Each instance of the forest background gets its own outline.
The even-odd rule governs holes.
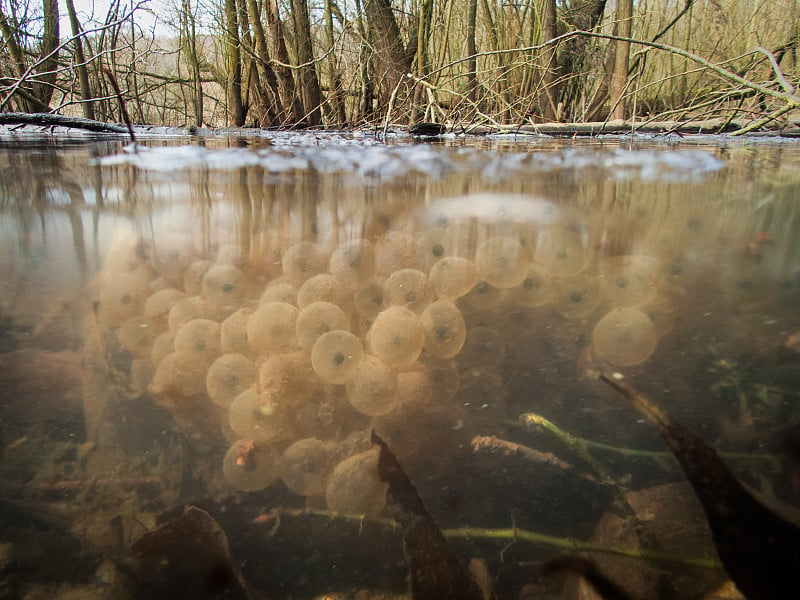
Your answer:
[[[799,25],[797,0],[457,0],[167,0],[154,28],[148,2],[111,0],[105,14],[90,18],[76,10],[73,0],[0,0],[0,111],[55,113],[123,123],[126,109],[132,121],[141,124],[228,126],[320,126],[334,128],[396,123],[438,122],[465,128],[518,126],[552,122],[583,123],[614,119],[643,122],[719,119],[722,126],[735,120],[750,129],[788,124],[799,108],[797,52]]]

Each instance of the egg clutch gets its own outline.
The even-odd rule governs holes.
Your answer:
[[[397,217],[376,232],[341,228],[292,240],[283,230],[261,232],[274,250],[261,256],[239,241],[203,252],[187,234],[130,239],[113,247],[97,280],[97,319],[100,326],[130,358],[129,385],[169,408],[178,424],[189,430],[223,435],[231,445],[222,462],[223,477],[236,489],[253,492],[281,479],[289,489],[303,496],[324,498],[330,511],[374,515],[383,510],[386,488],[377,478],[377,450],[370,448],[368,432],[374,421],[399,412],[421,418],[432,407],[452,402],[468,372],[470,379],[503,365],[508,334],[531,320],[548,320],[552,332],[578,322],[591,336],[591,359],[619,368],[647,361],[670,324],[674,297],[660,292],[666,269],[658,258],[645,254],[597,255],[579,221],[560,215],[554,205],[533,198],[482,195],[443,202],[424,211]]]

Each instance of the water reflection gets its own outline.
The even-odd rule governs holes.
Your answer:
[[[799,328],[800,274],[797,152],[778,145],[663,149],[613,140],[557,148],[498,141],[500,147],[379,145],[373,138],[287,137],[234,149],[222,140],[202,148],[146,147],[137,152],[110,146],[0,150],[0,213],[5,247],[2,256],[4,478],[24,497],[59,480],[103,479],[81,502],[93,514],[69,515],[88,541],[105,555],[123,549],[161,514],[187,501],[238,507],[227,526],[241,534],[241,552],[287,564],[252,522],[266,506],[384,515],[385,487],[376,479],[367,432],[375,427],[415,476],[421,496],[443,526],[517,527],[562,536],[588,537],[614,498],[612,492],[591,482],[472,442],[485,435],[562,454],[547,432],[520,427],[518,416],[537,412],[573,435],[587,439],[617,483],[644,493],[682,479],[666,462],[610,448],[660,450],[655,434],[595,382],[592,372],[619,368],[707,439],[726,451],[753,452],[771,430],[798,419],[795,354],[784,343]],[[291,566],[255,576],[261,588],[309,596],[350,586],[402,588],[389,556],[371,577],[359,575],[359,544],[343,546],[340,557],[347,574],[310,577]],[[741,477],[797,504],[798,489],[779,461],[748,458],[732,464]],[[339,540],[307,524],[286,525],[284,543],[297,551],[314,546],[297,564],[311,571]],[[505,596],[514,597],[525,578],[522,569],[506,566]],[[514,546],[514,560],[525,563],[543,556],[542,549]],[[67,423],[58,437],[29,429],[36,423]],[[19,458],[33,454],[68,456],[46,466]],[[475,540],[469,552],[496,557],[498,547]],[[705,544],[685,542],[688,554],[710,556]],[[651,502],[673,503],[673,487]],[[697,574],[701,589],[720,578]],[[581,470],[580,458],[563,456]]]

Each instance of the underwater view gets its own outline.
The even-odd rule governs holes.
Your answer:
[[[0,598],[291,598],[704,599],[769,598],[800,587],[794,580],[800,558],[800,292],[800,146],[790,140],[635,135],[561,139],[538,136],[445,136],[434,141],[392,134],[301,132],[190,135],[166,129],[130,145],[124,136],[50,135],[3,129],[0,136]]]

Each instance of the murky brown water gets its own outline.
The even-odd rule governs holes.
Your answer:
[[[700,597],[725,579],[719,569],[618,558],[607,550],[639,546],[680,560],[714,558],[700,511],[654,429],[595,379],[598,372],[617,371],[718,448],[745,482],[797,507],[800,489],[788,462],[765,452],[771,433],[798,420],[800,301],[800,152],[795,145],[764,141],[727,143],[711,138],[679,143],[642,139],[575,141],[454,138],[438,145],[411,145],[400,137],[383,144],[368,136],[299,134],[244,138],[149,140],[136,153],[114,142],[0,143],[0,335],[3,522],[8,525],[0,567],[8,594],[148,594],[125,577],[131,544],[162,517],[190,503],[207,509],[223,526],[246,579],[270,597],[309,597],[362,590],[402,593],[406,588],[399,540],[386,522],[385,489],[377,480],[367,434],[374,427],[397,452],[434,517],[449,530],[462,559],[485,558],[500,597],[578,597],[559,582],[537,583],[537,562],[561,552],[553,539],[535,541],[538,534],[593,542],[600,565],[642,597],[651,596],[659,578],[672,578],[675,597]],[[621,493],[652,529],[638,538],[608,508]],[[582,441],[590,459],[526,416],[534,412]],[[59,569],[51,565],[65,551],[78,554],[81,569]]]

